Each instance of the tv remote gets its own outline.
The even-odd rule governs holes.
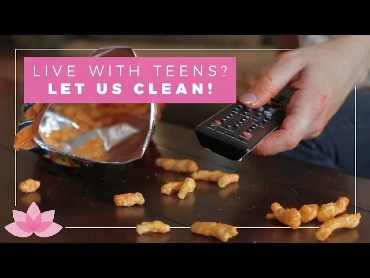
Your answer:
[[[228,106],[219,112],[196,127],[195,131],[199,142],[201,146],[211,151],[231,160],[240,160],[253,150],[256,146],[281,125],[286,115],[286,107],[295,91],[285,88],[267,104],[259,108],[251,109],[246,107],[240,103],[232,104]]]

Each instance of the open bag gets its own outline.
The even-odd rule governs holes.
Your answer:
[[[19,150],[24,150],[33,152],[43,156],[61,165],[73,167],[90,166],[98,164],[125,164],[142,158],[148,146],[154,131],[156,121],[160,120],[164,104],[42,104],[28,103],[23,106],[22,117],[14,142],[14,149]],[[135,51],[128,47],[109,47],[94,51],[90,56],[95,57],[136,57]]]

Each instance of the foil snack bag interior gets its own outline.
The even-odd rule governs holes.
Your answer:
[[[156,121],[160,119],[161,111],[165,107],[161,104],[40,104],[28,103],[23,106],[23,118],[18,128],[14,143],[14,149],[31,151],[50,159],[58,164],[72,167],[89,166],[100,164],[125,164],[142,158],[150,142],[155,127]],[[110,47],[97,50],[90,55],[96,57],[136,57],[134,51],[127,47]]]

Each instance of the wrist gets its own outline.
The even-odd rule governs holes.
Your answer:
[[[370,52],[370,35],[357,35],[359,36],[355,36],[357,37],[361,40],[363,40],[368,51]]]
[[[357,42],[357,44],[354,43],[354,45],[358,45],[359,49],[358,49],[361,54],[361,52],[363,53],[363,57],[365,64],[366,69],[369,70],[370,66],[370,36],[368,35],[351,35],[349,36],[344,36],[346,37],[350,37],[350,40],[353,42]]]
[[[361,36],[364,41],[365,47],[365,52],[367,59],[367,65],[369,69],[370,67],[370,36],[368,35],[364,35],[362,36]]]
[[[359,71],[359,77],[357,81],[359,83],[363,82],[367,75],[370,69],[370,35],[342,35],[335,37],[343,43],[344,48],[348,51],[353,54],[352,59],[354,63]]]
[[[364,68],[363,77],[362,75],[361,82],[362,82],[365,80],[367,75],[368,75],[370,68],[370,36],[368,35],[360,35],[355,38],[363,44],[363,53],[364,65],[363,63]]]

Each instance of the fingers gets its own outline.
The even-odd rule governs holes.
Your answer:
[[[284,151],[290,150],[295,148],[299,143],[301,139],[304,135],[307,124],[301,121],[297,115],[288,115],[285,119],[283,124],[280,129],[275,131],[263,141],[255,148],[254,153],[262,155],[274,155]]]
[[[258,75],[252,74],[246,74],[244,78],[244,80],[248,87],[252,87],[256,81],[258,76],[264,75],[267,72],[268,68],[263,68],[259,71]]]
[[[305,67],[305,59],[304,59],[297,55],[298,51],[296,50],[282,54],[271,67],[264,72],[253,84],[253,86],[249,89],[247,94],[242,95],[239,100],[248,107],[253,108],[259,107],[266,104],[269,100],[277,94]]]
[[[320,100],[320,96],[310,91],[297,91],[292,98],[287,112],[287,116],[284,120],[280,128],[272,133],[253,150],[253,153],[264,155],[273,155],[293,149],[297,146],[302,139],[307,137],[307,134],[311,134],[311,129],[319,112],[316,107],[319,105]]]
[[[244,78],[244,80],[247,86],[252,87],[255,82],[256,82],[256,76],[252,74],[247,74]]]

